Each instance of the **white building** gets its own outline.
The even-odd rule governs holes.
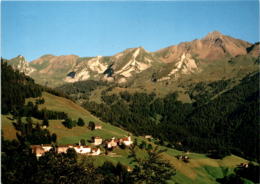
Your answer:
[[[92,152],[91,151],[91,147],[89,146],[75,146],[74,148],[77,153],[84,154]]]
[[[134,142],[131,140],[131,136],[129,136],[127,137],[122,138],[118,141],[120,141],[120,144],[124,144],[125,146],[129,146]]]
[[[109,148],[116,147],[118,143],[118,139],[117,141],[114,137],[109,141],[107,143],[107,148]]]
[[[50,150],[52,147],[52,145],[50,144],[42,144],[41,146],[44,150],[46,152],[50,151]]]
[[[101,151],[100,148],[93,148],[91,154],[91,155],[95,156],[96,155],[100,155]]]
[[[95,146],[103,144],[102,143],[102,138],[97,136],[97,137],[92,138],[95,139],[93,141]]]

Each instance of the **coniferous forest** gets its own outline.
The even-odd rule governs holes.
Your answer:
[[[103,103],[99,104],[92,101],[86,102],[83,106],[96,115],[102,118],[103,120],[126,129],[138,135],[143,135],[150,134],[159,139],[160,143],[170,147],[174,147],[179,149],[205,153],[214,158],[221,158],[232,153],[241,156],[259,161],[259,144],[260,140],[258,135],[259,125],[259,116],[258,112],[259,104],[259,72],[248,76],[241,80],[240,84],[220,95],[216,98],[203,103],[199,103],[195,102],[191,104],[178,102],[176,93],[170,94],[163,98],[157,98],[155,94],[137,93],[131,94],[127,92],[122,92],[118,95],[105,95],[104,93],[102,97]]]

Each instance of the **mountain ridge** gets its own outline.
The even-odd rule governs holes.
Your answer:
[[[217,31],[213,31],[201,39],[196,39],[189,42],[182,42],[178,45],[174,45],[152,52],[147,51],[143,47],[131,48],[124,50],[111,56],[81,57],[74,55],[69,55],[55,56],[50,54],[41,56],[40,58],[36,59],[31,62],[27,62],[24,58],[22,63],[21,60],[22,55],[10,60],[10,64],[15,68],[34,78],[38,82],[42,84],[47,84],[51,86],[57,86],[68,83],[86,80],[99,80],[121,84],[127,83],[132,80],[137,75],[151,68],[158,72],[163,68],[171,68],[169,73],[165,73],[162,77],[157,79],[158,82],[167,80],[176,79],[182,75],[187,75],[193,73],[199,73],[204,69],[200,66],[207,62],[211,63],[216,60],[229,59],[243,55],[248,55],[251,57],[255,58],[259,57],[259,43],[252,44],[248,42],[225,35]],[[187,56],[186,63],[183,65],[184,55]],[[179,67],[185,67],[180,70]],[[176,64],[168,65],[171,63],[175,63]]]

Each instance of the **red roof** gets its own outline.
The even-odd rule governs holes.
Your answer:
[[[127,137],[122,138],[123,141],[129,141],[129,138]]]
[[[99,148],[94,148],[91,150],[96,152],[98,149]]]

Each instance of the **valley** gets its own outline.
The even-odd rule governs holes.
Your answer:
[[[154,52],[149,52],[142,47],[127,49],[112,56],[82,57],[71,55],[56,56],[48,54],[28,63],[22,55],[10,60],[1,59],[2,71],[2,135],[4,142],[4,154],[6,174],[7,179],[14,172],[20,173],[6,163],[15,162],[21,165],[21,170],[25,170],[26,164],[20,164],[23,160],[17,152],[22,152],[24,157],[37,165],[34,175],[26,174],[34,181],[34,177],[40,175],[44,179],[57,176],[52,172],[45,177],[40,168],[49,168],[42,160],[58,161],[50,167],[55,170],[56,165],[68,164],[67,173],[70,167],[76,168],[83,172],[84,168],[88,169],[88,174],[76,175],[86,180],[111,183],[121,183],[109,180],[111,172],[114,178],[127,177],[121,180],[135,183],[142,182],[143,176],[155,172],[161,172],[165,174],[165,179],[160,183],[184,183],[213,184],[237,181],[245,183],[255,183],[256,173],[259,168],[259,138],[258,134],[259,110],[259,43],[254,44],[225,35],[214,31],[199,40],[195,40],[164,48]],[[70,152],[62,153],[55,152],[55,146],[71,145],[80,146],[82,140],[87,146],[93,146],[93,137],[103,138],[102,144],[97,147],[101,150],[101,155],[89,156]],[[117,147],[111,150],[106,148],[106,142],[113,137],[118,140],[129,135],[134,142],[131,146]],[[45,153],[37,160],[30,146],[43,144],[53,145],[53,150]],[[93,122],[103,128],[96,130],[91,130],[90,126]],[[152,176],[144,181],[157,181]],[[19,159],[13,162],[12,153]],[[144,138],[147,134],[154,138],[150,139]],[[149,163],[156,164],[156,170]],[[155,158],[154,163],[148,158]],[[249,170],[255,174],[248,175]],[[60,166],[57,171],[63,172]],[[112,169],[121,168],[116,172]],[[27,175],[21,171],[21,176]],[[84,123],[80,124],[80,118]]]

